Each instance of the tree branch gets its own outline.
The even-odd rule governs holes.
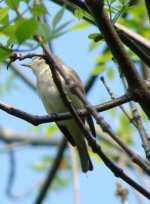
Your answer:
[[[150,68],[150,58],[149,54],[146,53],[135,41],[130,38],[124,33],[119,35],[124,44],[128,46],[143,62]]]
[[[123,46],[121,41],[111,22],[108,17],[106,12],[104,8],[104,4],[103,0],[86,0],[86,2],[87,6],[95,21],[105,40],[109,47],[112,53],[127,81],[129,86],[129,91],[133,94],[135,102],[136,101],[138,101],[141,106],[146,114],[147,114],[148,118],[150,118],[150,110],[147,104],[150,104],[150,92],[147,86],[143,80],[142,80],[133,63],[130,59],[124,47]]]
[[[40,124],[52,122],[55,122],[70,119],[72,118],[71,114],[69,113],[54,114],[52,113],[51,115],[41,116],[33,115],[20,110],[3,103],[0,103],[0,109],[8,113],[9,114],[24,120],[27,122],[31,123],[32,125],[36,126]],[[105,111],[118,106],[119,105],[129,102],[132,98],[130,94],[128,95],[124,95],[115,99],[100,105],[94,106],[95,109],[100,112]],[[84,116],[88,114],[88,112],[84,109],[82,110],[77,110],[79,116]]]
[[[150,42],[144,38],[140,35],[136,33],[131,30],[130,30],[124,26],[118,23],[115,23],[115,28],[121,30],[123,34],[127,36],[130,41],[134,41],[141,51],[142,48],[143,52],[143,57],[147,59],[148,56],[147,56],[150,51]],[[80,7],[80,8],[89,13],[89,12],[84,2],[80,1],[80,3],[79,4],[79,0],[78,1],[70,0],[72,1],[64,0],[52,0],[52,1],[61,6],[65,4],[68,6],[66,7],[70,12],[74,13],[76,6]],[[131,45],[124,40],[124,44],[127,46],[134,52],[132,45]],[[90,23],[94,24],[96,24],[85,17],[83,18],[87,21],[90,21]],[[70,3],[71,1],[72,3],[72,4]],[[149,58],[148,59],[149,61]]]
[[[59,65],[58,65],[47,48],[45,47],[47,46],[42,45],[43,51],[45,52],[46,56],[46,61],[49,65],[52,73],[53,78],[54,76],[54,81],[62,97],[62,100],[65,100],[65,102],[68,108],[76,121],[81,129],[88,142],[92,149],[94,153],[97,153],[107,166],[115,175],[116,176],[121,178],[124,180],[142,194],[149,199],[150,199],[150,193],[143,188],[143,187],[139,185],[125,174],[122,169],[118,168],[103,152],[101,148],[91,136],[89,132],[85,129],[84,125],[80,119],[79,115],[77,113],[72,106],[72,105],[65,94],[66,93],[61,92],[63,87],[59,86],[60,80],[59,76],[57,79],[57,71],[59,72],[64,79],[66,83],[66,84],[72,93],[77,95],[79,98],[84,104],[86,108],[94,117],[101,126],[104,132],[105,131],[110,133],[112,137],[114,134],[110,127],[108,125],[101,116],[99,116],[95,109],[94,110],[80,91],[78,87],[70,77],[65,73],[59,63]],[[140,160],[137,156],[135,157],[134,157],[135,155],[132,151],[128,149],[132,156],[136,162],[140,162],[140,167],[141,165],[145,165],[146,169],[144,170],[147,170],[148,166]],[[37,40],[40,42],[39,38],[37,36]]]
[[[36,199],[35,204],[41,204],[46,196],[47,192],[51,185],[53,180],[54,180],[54,178],[62,160],[64,153],[65,150],[67,145],[67,141],[66,138],[63,138],[61,143],[59,147],[58,146],[58,151],[53,164],[52,168],[50,168],[46,179],[45,178],[45,183],[43,185],[39,194]]]
[[[27,133],[28,134],[24,133],[20,133],[14,132],[12,130],[4,128],[0,128],[0,140],[6,143],[21,143],[27,141],[29,145],[36,146],[56,146],[60,144],[60,140],[55,138],[49,138],[43,137],[45,136],[31,134]]]

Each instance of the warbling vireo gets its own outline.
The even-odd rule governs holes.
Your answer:
[[[68,111],[61,98],[58,90],[53,80],[51,72],[48,63],[47,65],[45,61],[43,58],[39,57],[34,57],[36,58],[33,58],[32,62],[28,64],[24,64],[22,65],[31,68],[36,77],[37,83],[37,88],[45,108],[48,114],[55,113],[61,113],[68,112]],[[56,122],[59,128],[67,138],[70,143],[74,146],[76,146],[78,151],[82,169],[83,172],[87,172],[88,170],[92,171],[93,170],[93,166],[91,160],[89,156],[85,139],[81,132],[81,131],[78,125],[74,119],[70,119],[68,120],[67,120]],[[64,70],[78,85],[83,94],[85,94],[85,92],[83,86],[79,77],[76,73],[61,61],[58,57],[54,56],[54,60],[55,59],[57,63],[61,64]],[[71,94],[68,87],[65,84],[64,79],[60,76],[63,87],[72,101],[72,103],[75,109],[81,109],[84,107],[81,101],[80,101],[76,95]],[[85,117],[83,117],[81,121],[85,122]]]

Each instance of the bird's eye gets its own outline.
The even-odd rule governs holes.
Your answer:
[[[43,57],[39,57],[38,60],[41,60],[42,58]]]

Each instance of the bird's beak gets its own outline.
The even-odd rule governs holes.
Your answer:
[[[26,64],[20,64],[23,66],[30,68],[32,68],[32,64],[30,63]]]

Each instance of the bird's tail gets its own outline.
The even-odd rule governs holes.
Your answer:
[[[92,171],[93,169],[93,165],[88,152],[87,146],[85,140],[84,143],[82,141],[82,147],[81,145],[77,145],[77,149],[78,151],[81,164],[81,167],[83,172]]]

